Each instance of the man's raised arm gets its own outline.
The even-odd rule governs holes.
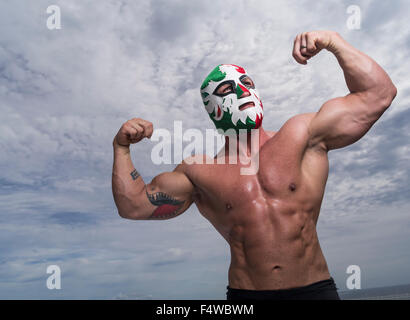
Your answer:
[[[169,219],[181,214],[192,204],[192,197],[193,185],[184,173],[182,169],[184,165],[178,165],[173,172],[165,172],[155,177],[150,184],[145,184],[142,178],[134,166],[131,159],[129,145],[140,141],[145,137],[150,138],[153,131],[152,123],[143,119],[135,118],[123,124],[113,141],[114,155],[114,160],[112,176],[112,189],[115,202],[120,216],[124,218],[136,220],[161,219]]]
[[[316,31],[299,34],[295,39],[293,53],[295,60],[301,64],[306,64],[308,60],[321,50],[326,49],[335,55],[344,73],[345,81],[350,92],[347,96],[332,99],[326,102],[314,116],[309,126],[310,138],[310,145],[319,145],[328,150],[342,148],[355,142],[361,138],[381,116],[391,104],[396,95],[397,91],[391,80],[384,70],[370,57],[356,49],[344,40],[338,33],[330,31]]]

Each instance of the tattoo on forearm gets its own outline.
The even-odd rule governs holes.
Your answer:
[[[133,180],[136,180],[140,175],[135,168],[130,174]]]
[[[147,196],[152,205],[158,206],[153,213],[150,218],[156,219],[167,218],[171,218],[177,215],[179,210],[183,205],[185,201],[176,200],[171,196],[165,193],[161,192],[157,192],[153,194],[150,194],[146,191]]]

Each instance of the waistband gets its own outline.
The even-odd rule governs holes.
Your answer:
[[[336,285],[333,278],[331,277],[328,279],[319,281],[305,286],[286,289],[268,290],[259,290],[241,289],[231,288],[228,284],[227,289],[229,293],[252,294],[291,294],[295,294],[306,293],[314,291],[331,289],[332,290],[337,290]]]

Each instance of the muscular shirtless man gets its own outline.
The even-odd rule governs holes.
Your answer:
[[[259,169],[255,175],[242,175],[239,170],[244,166],[239,160],[236,164],[202,163],[192,163],[186,159],[171,172],[161,173],[146,185],[133,166],[128,146],[139,141],[145,137],[150,138],[153,132],[152,122],[135,118],[124,123],[114,139],[114,161],[112,179],[114,199],[121,217],[134,220],[149,219],[168,219],[180,215],[193,203],[227,241],[231,251],[231,261],[229,272],[228,299],[335,299],[339,298],[318,241],[316,227],[328,174],[328,151],[344,147],[358,141],[385,112],[396,95],[396,89],[389,77],[381,67],[368,56],[352,47],[337,33],[330,31],[315,31],[299,34],[294,41],[293,56],[298,63],[304,64],[324,48],[334,54],[344,74],[350,94],[326,101],[318,112],[299,114],[289,119],[277,132],[265,131],[261,125],[263,116],[263,107],[253,81],[243,68],[233,65],[219,65],[210,73],[201,86],[201,94],[206,109],[217,129],[258,129],[259,139]],[[249,154],[250,145],[238,139],[237,154]],[[230,139],[237,139],[238,135],[225,136],[227,146]],[[221,151],[227,156],[227,147]]]

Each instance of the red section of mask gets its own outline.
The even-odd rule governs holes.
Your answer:
[[[245,70],[241,67],[233,64],[229,64],[227,65],[232,66],[236,68],[236,72],[237,71],[242,74],[245,74]]]
[[[261,114],[259,118],[259,115],[256,115],[255,124],[255,129],[258,129],[261,125],[263,117]]]
[[[245,71],[242,67],[235,65],[232,64],[232,66],[236,67],[236,70],[240,73],[245,74]]]
[[[242,85],[240,84],[238,84],[238,85],[244,93],[249,93],[249,90]]]

